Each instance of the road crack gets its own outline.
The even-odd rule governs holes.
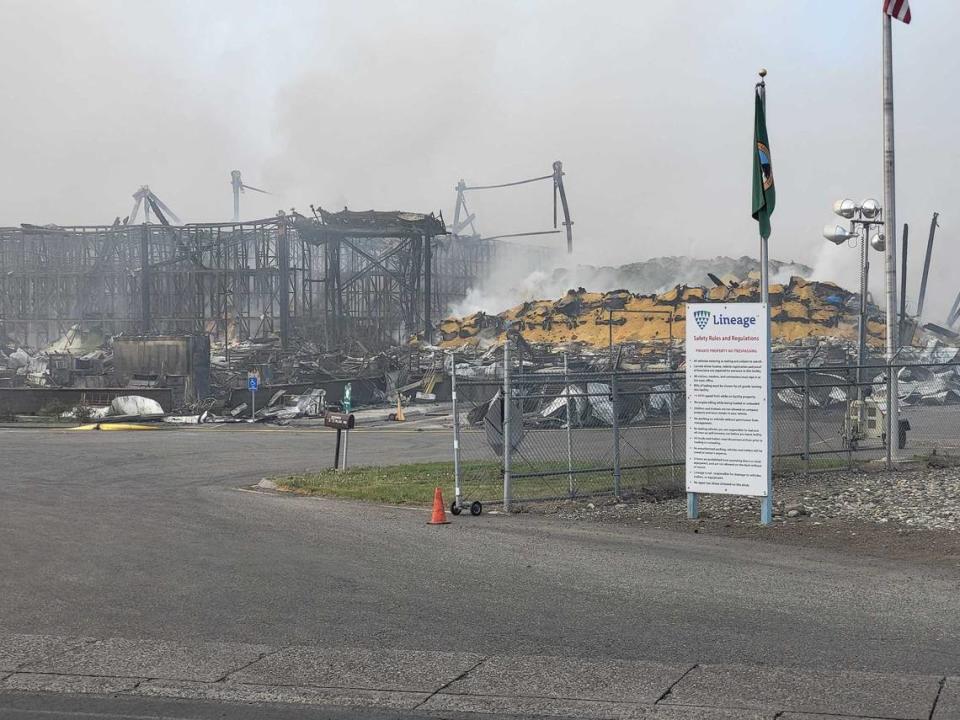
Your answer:
[[[942,677],[940,680],[937,693],[934,699],[929,715],[928,720],[933,720],[936,713],[936,709],[940,698],[943,692],[946,682],[947,677]]]
[[[695,664],[690,667],[668,687],[666,691],[655,701],[654,705],[660,704],[662,702],[668,697],[670,696],[673,690],[682,680],[699,666],[699,664]]]
[[[458,681],[462,679],[475,670],[486,661],[490,659],[491,656],[484,656],[479,661],[456,677],[443,684],[438,688],[432,692],[421,702],[410,710],[416,710],[420,708],[438,694]]]
[[[258,654],[258,657],[244,664],[239,667],[228,670],[225,674],[212,682],[211,684],[224,683],[232,675],[247,669],[266,658],[280,652],[287,648],[278,648],[271,651]]]

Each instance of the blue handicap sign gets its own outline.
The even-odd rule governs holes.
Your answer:
[[[255,375],[248,378],[248,389],[253,392],[258,391],[258,379]]]

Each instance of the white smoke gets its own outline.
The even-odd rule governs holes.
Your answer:
[[[847,244],[837,245],[823,243],[816,259],[811,279],[823,282],[832,282],[853,293],[859,293],[860,283],[860,245],[852,246]],[[879,298],[881,305],[884,289],[884,255],[871,249],[868,256],[869,263],[868,276],[868,298],[876,304]]]
[[[709,285],[708,271],[723,277],[729,273],[742,280],[758,267],[756,261],[749,257],[731,258],[722,256],[714,258],[660,257],[619,266],[594,266],[577,263],[574,258],[560,254],[553,256],[555,262],[547,265],[552,270],[531,266],[515,255],[501,254],[495,269],[468,291],[464,299],[448,307],[448,316],[463,317],[479,311],[495,314],[527,301],[559,299],[570,290],[582,289],[593,292],[604,292],[625,289],[634,293],[662,293],[680,284]],[[777,269],[770,281],[787,284],[792,276],[808,277],[811,268],[793,263],[778,266],[773,263]]]
[[[469,290],[464,299],[450,307],[447,314],[451,316],[462,317],[481,311],[492,314],[498,313],[523,302],[544,299],[556,299],[564,294],[572,287],[569,283],[569,272],[576,268],[559,268],[549,273],[541,268],[533,269],[528,266],[514,261],[508,262],[504,259],[489,275]]]

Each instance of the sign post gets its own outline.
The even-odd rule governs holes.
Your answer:
[[[348,382],[344,386],[342,404],[343,412],[349,414],[352,408],[352,384]],[[340,469],[346,469],[348,458],[349,434],[349,429],[345,429],[343,437],[343,451]]]
[[[251,422],[255,421],[256,405],[256,394],[259,388],[260,379],[260,375],[259,371],[249,371],[247,379],[248,383],[248,388],[251,394]]]
[[[343,433],[347,434],[342,436],[345,441],[349,430],[355,426],[355,418],[353,414],[342,412],[331,412],[329,411],[324,414],[324,425],[337,430],[334,461],[333,469],[338,470],[346,469],[346,448],[344,447],[343,460],[341,463],[341,438]]]
[[[772,469],[770,459],[770,414],[769,333],[767,321],[767,305],[763,303],[687,304],[686,327],[687,454],[686,473],[686,488],[688,495],[688,518],[698,518],[698,494],[703,493],[748,495],[763,498],[763,509],[772,508]],[[769,512],[763,512],[761,518],[765,525],[769,521]]]

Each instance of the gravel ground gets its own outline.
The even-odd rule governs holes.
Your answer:
[[[699,521],[686,520],[686,496],[658,499],[654,493],[619,501],[610,498],[543,504],[524,508],[531,512],[553,514],[563,520],[628,523],[698,533],[709,533],[853,551],[869,555],[942,563],[960,568],[960,469],[955,460],[934,457],[928,462],[901,467],[896,470],[870,469],[804,475],[798,474],[774,478],[775,515],[772,527],[759,526],[759,499],[737,496],[701,495]]]

